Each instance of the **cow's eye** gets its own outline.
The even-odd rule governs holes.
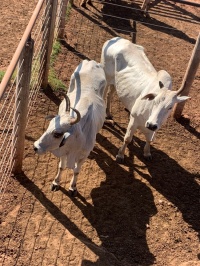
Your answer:
[[[59,138],[63,136],[63,133],[54,132],[53,134],[54,138]]]
[[[171,110],[172,108],[173,107],[169,107],[168,110]]]

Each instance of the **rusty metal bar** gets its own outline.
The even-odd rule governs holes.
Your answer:
[[[24,47],[30,35],[40,11],[45,0],[39,0],[37,5],[29,22],[24,33],[20,42],[9,65],[5,74],[0,85],[0,101],[11,78],[16,66]]]

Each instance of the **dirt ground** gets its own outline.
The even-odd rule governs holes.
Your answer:
[[[40,156],[35,155],[33,151],[33,143],[47,127],[48,123],[44,118],[47,114],[57,113],[60,97],[59,92],[54,92],[50,89],[39,94],[38,103],[31,115],[27,129],[23,173],[10,179],[1,207],[0,248],[0,265],[9,266],[19,265],[46,266],[87,266],[91,265],[108,266],[145,266],[149,265],[168,266],[200,266],[200,246],[199,242],[200,224],[200,99],[200,69],[198,69],[190,93],[191,99],[185,105],[182,118],[177,121],[170,117],[167,122],[158,132],[151,149],[153,157],[153,161],[145,161],[143,157],[144,138],[140,131],[136,133],[126,152],[124,165],[117,164],[115,159],[118,149],[122,143],[128,121],[128,115],[115,95],[112,108],[115,126],[105,126],[97,136],[97,142],[89,157],[83,166],[77,184],[79,192],[78,197],[72,199],[67,193],[72,172],[67,169],[63,177],[60,190],[56,192],[50,192],[50,185],[56,174],[58,160],[50,153]],[[167,1],[163,1],[150,9],[150,18],[144,16],[134,8],[140,8],[141,1],[120,1],[93,2],[93,6],[87,5],[87,9],[80,8],[76,0],[65,28],[65,36],[61,43],[61,51],[55,64],[56,74],[68,86],[70,76],[80,61],[85,58],[99,60],[102,44],[111,37],[121,36],[131,40],[132,20],[138,20],[136,42],[144,46],[148,57],[157,70],[165,69],[173,76],[173,90],[180,88],[195,42],[200,30],[200,8]],[[0,19],[1,24],[0,41],[0,70],[6,68],[12,56],[12,50],[22,35],[23,30],[34,7],[34,3],[26,5],[25,1],[6,0],[2,3],[4,12]],[[12,22],[8,29],[6,17],[12,13],[13,18],[20,17],[21,27],[14,27]]]

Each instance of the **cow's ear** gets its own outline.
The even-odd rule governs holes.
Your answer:
[[[54,118],[56,116],[54,115],[48,115],[44,118],[49,121],[50,120]]]
[[[141,98],[143,100],[147,99],[151,101],[152,100],[158,95],[156,94],[150,93]]]
[[[161,90],[164,86],[164,84],[160,81],[159,82],[159,86]]]
[[[177,103],[178,103],[182,102],[191,98],[192,97],[184,96],[177,96]]]
[[[72,134],[70,132],[66,132],[63,136],[61,143],[60,143],[59,147],[61,147],[65,145],[67,138]]]

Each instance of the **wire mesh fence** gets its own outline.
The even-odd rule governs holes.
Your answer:
[[[34,106],[37,101],[37,95],[43,85],[44,80],[48,79],[49,59],[51,53],[53,41],[55,40],[59,33],[59,29],[61,21],[61,15],[65,2],[65,10],[69,1],[63,0],[54,1],[50,0],[40,0],[22,38],[23,43],[20,43],[14,55],[10,65],[1,84],[0,120],[1,124],[0,140],[1,162],[0,173],[1,177],[0,184],[0,200],[3,197],[8,180],[14,170],[20,171],[22,165],[25,133],[25,128],[32,112]],[[24,51],[28,46],[32,46],[32,53],[25,54]],[[31,60],[26,67],[28,60],[29,62],[31,56]],[[52,20],[54,15],[54,20]]]
[[[68,0],[60,0],[56,1],[48,0],[39,0],[40,5],[31,29],[25,42],[28,45],[27,41],[33,40],[34,48],[32,57],[30,81],[28,88],[27,104],[26,122],[28,122],[34,106],[37,101],[37,97],[41,87],[47,86],[50,55],[52,48],[52,43],[56,38],[61,44],[66,53],[60,60],[60,66],[57,70],[58,77],[68,85],[70,77],[77,65],[84,59],[92,59],[100,62],[100,48],[106,40],[113,36],[120,36],[131,40],[136,33],[136,42],[146,47],[148,51],[156,57],[157,51],[162,49],[162,47],[148,45],[149,38],[161,41],[164,40],[164,44],[167,48],[167,43],[173,43],[180,31],[173,23],[166,25],[161,19],[157,20],[156,15],[160,18],[163,16],[171,18],[178,23],[185,22],[193,24],[200,24],[200,19],[195,13],[183,12],[182,8],[173,4],[173,2],[162,2],[154,6],[148,10],[148,16],[141,11],[142,1],[91,1],[94,3],[92,11],[81,8],[79,4],[73,5],[72,14],[70,20],[70,24],[65,25]],[[1,193],[0,197],[3,196],[6,185],[15,165],[15,157],[19,160],[18,149],[23,149],[21,142],[16,146],[19,141],[18,137],[21,113],[15,113],[21,103],[24,107],[24,103],[21,97],[21,93],[24,89],[22,84],[19,88],[20,81],[28,74],[23,70],[25,59],[21,58],[21,64],[17,66],[19,58],[14,66],[7,85],[0,102],[1,114],[0,112],[1,128],[0,136],[1,166],[0,171],[1,175],[0,188]],[[195,44],[195,39],[182,33],[182,38],[191,43]],[[61,68],[65,61],[68,65],[68,72],[67,77],[64,73],[65,69]],[[163,50],[163,60],[168,64],[164,48]],[[101,10],[95,8],[95,4],[103,5]],[[159,60],[155,61],[159,69]],[[166,34],[170,36],[167,40],[165,37]],[[134,22],[136,22],[137,28],[134,27]],[[154,18],[148,17],[154,14]],[[17,93],[15,87],[19,87]],[[98,38],[91,37],[98,35]],[[146,31],[147,28],[152,31]],[[198,31],[192,35],[198,34]],[[197,11],[199,7],[195,7]],[[154,56],[150,59],[154,60]],[[52,23],[52,16],[54,19]]]
[[[9,193],[5,197],[5,206],[12,205],[17,201],[13,198],[18,196],[17,212],[11,221],[8,233],[4,243],[5,251],[2,265],[8,265],[12,257],[14,265],[61,265],[82,264],[86,263],[106,265],[115,265],[108,261],[109,253],[104,254],[106,258],[104,261],[101,252],[105,253],[105,247],[119,259],[126,258],[127,262],[131,264],[138,263],[142,265],[153,264],[153,260],[146,243],[149,236],[149,226],[147,234],[145,228],[154,213],[154,202],[161,202],[160,197],[164,194],[163,200],[169,199],[169,205],[183,211],[184,216],[189,223],[189,233],[192,226],[197,226],[199,219],[194,219],[198,204],[196,202],[198,189],[194,181],[194,176],[182,168],[187,157],[182,151],[189,152],[192,161],[197,160],[191,151],[179,149],[183,146],[176,137],[177,143],[172,148],[170,143],[165,147],[166,141],[158,143],[155,147],[154,163],[144,172],[146,165],[141,158],[142,139],[135,137],[134,147],[127,151],[128,165],[121,167],[115,163],[115,155],[122,142],[128,120],[128,116],[116,96],[113,100],[114,108],[113,118],[118,123],[115,129],[110,127],[104,128],[97,138],[97,145],[82,172],[84,176],[79,179],[80,194],[88,201],[70,200],[67,195],[69,175],[68,169],[66,176],[63,180],[61,193],[51,193],[49,185],[55,175],[56,163],[50,154],[39,157],[33,156],[32,141],[35,137],[42,133],[46,125],[44,115],[54,112],[57,107],[52,100],[49,107],[47,102],[38,101],[38,91],[41,97],[40,87],[43,79],[40,70],[40,61],[44,62],[42,39],[43,37],[43,18],[36,33],[32,33],[35,48],[33,57],[28,109],[30,121],[28,125],[27,136],[33,138],[26,141],[32,147],[27,150],[23,165],[27,168],[25,174],[17,180],[15,189],[6,189]],[[124,7],[126,3],[131,6],[131,1],[125,1],[119,6],[119,1],[112,6],[112,14],[110,14],[111,1],[104,1],[104,6],[96,10],[88,5],[88,9],[80,8],[76,1],[65,27],[64,36],[59,38],[62,50],[56,61],[56,72],[58,76],[67,86],[72,72],[82,59],[89,59],[100,60],[101,48],[105,41],[117,35],[131,40],[133,31],[132,20],[138,17],[136,43],[143,45],[146,49],[149,57],[157,69],[163,66],[173,74],[175,87],[181,82],[181,74],[177,75],[178,65],[187,65],[190,55],[182,45],[182,57],[177,57],[176,52],[182,42],[188,47],[193,48],[193,38],[199,33],[194,31],[189,35],[179,33],[181,28],[177,18],[177,25],[172,22],[167,26],[163,23],[158,26],[158,20],[145,18]],[[161,138],[169,140],[183,133],[179,131],[181,127],[172,128],[170,124],[167,131]],[[7,130],[3,134],[7,134],[5,140],[6,144],[13,129],[12,119],[13,114],[8,111],[6,120],[10,121],[10,126],[1,127]],[[5,104],[12,109],[16,101],[12,91]],[[149,13],[163,5],[162,11],[167,10],[172,13],[172,8],[162,3],[153,9],[149,9]],[[180,162],[173,152],[169,158],[170,149],[175,150],[184,156]],[[8,176],[13,165],[6,164],[10,158],[5,158],[4,166]],[[166,220],[165,208],[159,203],[160,207],[163,211],[159,217],[162,222]],[[194,136],[184,133],[186,142],[192,142]],[[146,175],[153,185],[150,191],[145,182]],[[16,75],[12,79],[13,87],[9,86],[14,92],[17,81]],[[115,222],[104,224],[108,220],[108,213]],[[142,230],[135,231],[135,224],[141,224]],[[153,198],[151,192],[155,188],[158,198]],[[153,240],[159,227],[156,223],[155,231],[152,232]],[[110,206],[109,212],[102,213],[106,205]],[[129,19],[125,19],[124,9],[129,15]],[[200,81],[198,74],[196,81],[196,89]],[[96,225],[94,219],[94,215],[100,219]],[[192,240],[194,246],[198,242],[197,237]],[[123,222],[121,228],[118,226],[120,217]],[[141,2],[134,1],[138,6],[138,12]],[[145,210],[152,210],[150,217]],[[58,247],[55,252],[51,252],[54,246]],[[61,25],[62,14],[59,21],[56,25]],[[188,190],[183,182],[193,189]],[[58,37],[60,26],[56,26]],[[141,252],[141,238],[144,247]],[[160,242],[156,240],[156,245],[162,246]],[[4,179],[3,189],[8,179]],[[134,254],[126,252],[134,249]],[[164,248],[162,259],[166,256]],[[77,254],[82,258],[78,262]],[[102,3],[93,1],[95,5]],[[194,207],[191,211],[191,201]],[[79,244],[80,238],[84,243]],[[141,216],[137,215],[141,209]],[[174,226],[170,234],[174,233]],[[139,240],[135,241],[135,234]],[[185,72],[183,68],[179,73]],[[8,96],[6,90],[4,97]],[[12,143],[11,139],[7,149]],[[19,241],[15,244],[17,236]],[[183,30],[186,34],[190,31]],[[91,256],[96,256],[92,261]],[[125,198],[125,204],[121,201]],[[189,240],[187,245],[191,247]],[[183,194],[179,193],[182,188]],[[161,259],[160,265],[164,264]],[[88,236],[84,237],[83,232]],[[37,110],[33,107],[37,105]],[[6,111],[6,107],[1,113]],[[179,220],[177,224],[180,228]]]

